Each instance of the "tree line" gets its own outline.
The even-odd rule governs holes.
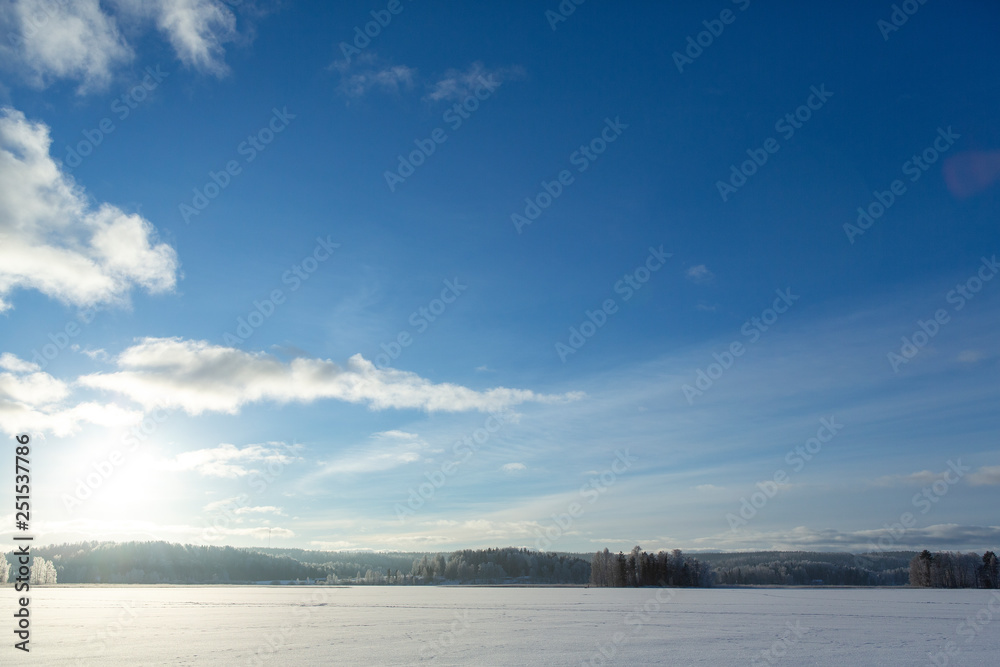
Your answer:
[[[39,561],[50,563],[59,583],[118,583],[141,584],[245,583],[276,580],[313,579],[326,577],[326,570],[321,567],[302,563],[286,556],[273,556],[252,550],[229,547],[183,545],[159,541],[141,542],[90,542],[34,547],[34,570],[40,570]],[[13,563],[14,554],[8,554],[8,562]],[[47,573],[49,567],[42,566]]]
[[[696,558],[677,550],[646,553],[638,546],[627,553],[612,553],[607,548],[590,556],[541,552],[522,548],[463,549],[451,553],[335,552],[296,549],[269,549],[184,545],[155,541],[146,542],[89,542],[33,547],[32,583],[120,583],[141,584],[250,583],[294,580],[332,584],[418,585],[448,582],[479,584],[516,583],[590,585],[604,587],[644,586],[791,585],[916,586],[954,588],[998,588],[998,557],[990,550],[984,554],[941,552],[884,552],[867,554],[796,552],[699,553]],[[10,553],[0,559],[0,584],[12,581],[16,556]]]
[[[981,558],[977,553],[938,552],[933,554],[925,549],[910,560],[909,575],[910,586],[942,588],[974,588],[995,589],[1000,588],[1000,565],[994,551],[986,551]]]
[[[685,556],[678,548],[670,552],[662,551],[655,554],[643,552],[640,546],[635,546],[628,555],[621,552],[614,554],[607,549],[595,553],[591,561],[590,585],[600,587],[676,586],[680,587],[706,587],[712,584],[713,574],[710,565],[689,556]]]
[[[721,585],[827,585],[850,586],[902,586],[907,584],[909,579],[909,561],[914,552],[892,552],[861,554],[805,552],[771,552],[716,554],[706,554],[702,556],[714,566],[716,582]]]
[[[495,583],[514,582],[548,584],[586,584],[590,575],[590,567],[586,560],[574,556],[535,552],[522,548],[461,550],[448,555],[437,553],[324,552],[295,549],[262,549],[174,544],[161,541],[135,542],[88,542],[35,547],[31,582],[143,584],[251,583],[293,580],[333,584],[406,585],[432,584],[448,581],[464,583]],[[15,555],[11,553],[0,559],[0,583],[4,583]]]
[[[509,548],[470,549],[455,551],[446,558],[441,553],[431,557],[426,556],[413,562],[412,573],[419,582],[428,583],[438,580],[446,580],[479,583],[501,583],[512,580],[544,584],[586,584],[590,576],[591,567],[586,561],[578,557],[547,552],[532,551],[527,548]]]

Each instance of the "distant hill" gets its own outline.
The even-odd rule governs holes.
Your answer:
[[[121,583],[150,584],[243,583],[304,580],[349,584],[501,583],[582,584],[590,582],[593,554],[545,553],[516,548],[470,549],[450,553],[426,552],[343,552],[274,548],[246,548],[185,545],[160,542],[90,542],[34,547],[33,554],[54,564],[58,583]],[[909,580],[909,564],[917,552],[907,551],[866,554],[768,551],[764,552],[691,553],[706,571],[706,582],[718,585],[870,585],[906,585]],[[7,555],[8,563],[13,564],[12,555]]]
[[[153,542],[88,542],[35,547],[32,555],[54,564],[58,583],[192,584],[322,580],[328,583],[364,584],[487,583],[519,582],[545,584],[587,583],[590,571],[589,563],[581,558],[512,548],[458,551],[448,555],[440,553],[360,552],[334,552],[294,549],[245,548],[185,545],[157,541]],[[13,564],[13,554],[6,554],[8,564]]]

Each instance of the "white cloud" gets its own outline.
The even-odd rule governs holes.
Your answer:
[[[0,368],[17,373],[22,373],[39,371],[40,367],[36,364],[31,362],[25,361],[10,353],[5,352],[0,357]]]
[[[518,462],[509,463],[505,464],[500,468],[505,472],[510,473],[516,473],[521,472],[527,470],[527,466],[525,464]]]
[[[93,360],[105,362],[108,361],[109,357],[106,351],[102,348],[95,349],[85,348],[81,348],[78,344],[74,344],[70,346],[73,351],[78,352],[88,357]]]
[[[104,303],[126,303],[130,289],[139,285],[152,293],[174,289],[178,262],[173,248],[157,241],[154,226],[139,215],[126,213],[111,204],[101,204],[95,208],[88,202],[85,194],[49,155],[50,139],[47,125],[28,121],[22,112],[3,107],[0,111],[0,312],[10,308],[7,298],[17,288],[34,289],[68,304],[88,306]]]
[[[545,395],[526,390],[499,387],[482,392],[449,383],[435,384],[412,373],[389,368],[379,369],[358,354],[351,357],[344,369],[328,360],[296,358],[286,364],[265,353],[252,353],[199,341],[176,338],[146,338],[116,357],[120,372],[93,374],[79,378],[80,384],[122,394],[147,407],[181,408],[193,416],[208,411],[236,414],[243,405],[267,400],[278,402],[309,402],[324,398],[366,404],[372,409],[416,409],[432,412],[484,411],[497,410],[529,401],[551,403],[579,399],[582,394]]]
[[[239,507],[234,510],[234,514],[238,515],[243,514],[266,514],[285,515],[281,508],[274,506],[252,506],[250,507]]]
[[[81,403],[70,406],[64,403],[71,393],[67,384],[46,373],[38,371],[38,366],[24,361],[9,353],[4,353],[0,358],[0,367],[12,372],[0,372],[0,431],[11,434],[27,432],[42,433],[52,433],[58,436],[73,435],[85,423],[114,427],[129,426],[142,420],[142,412],[123,409],[116,405],[106,405],[90,402]]]
[[[216,501],[206,504],[203,508],[203,512],[212,514],[220,511],[231,513],[235,515],[252,514],[267,514],[284,515],[283,509],[275,506],[246,506],[241,503],[246,502],[247,496],[237,496]]]
[[[686,271],[686,277],[696,283],[705,283],[709,282],[714,278],[714,274],[703,264],[701,265],[693,266]]]
[[[969,474],[967,479],[970,484],[975,486],[992,485],[1000,485],[1000,466],[984,466],[974,472]]]
[[[11,47],[5,47],[0,55],[10,64],[17,64],[26,78],[34,85],[44,87],[57,79],[79,80],[78,94],[106,88],[116,67],[133,59],[133,52],[120,33],[115,18],[103,12],[98,0],[75,0],[71,2],[53,2],[49,0],[13,0],[0,9],[0,24],[9,30]]]
[[[273,463],[287,465],[298,459],[288,454],[292,449],[278,443],[257,444],[239,448],[231,444],[224,443],[214,448],[184,452],[169,460],[162,462],[163,469],[173,471],[193,471],[205,476],[234,479],[257,471],[253,468],[248,468],[244,464],[258,463],[265,466]]]
[[[399,430],[390,430],[388,431],[378,432],[372,435],[373,438],[397,439],[402,440],[411,441],[419,439],[419,435]]]
[[[486,87],[491,90],[508,80],[517,79],[524,76],[524,71],[521,67],[486,69],[482,62],[476,61],[465,71],[453,69],[448,70],[443,77],[433,84],[425,99],[432,101],[449,100],[459,102],[463,101],[479,89]]]
[[[216,0],[162,0],[158,4],[157,25],[170,42],[182,63],[192,68],[219,76],[226,74],[229,70],[224,61],[225,52],[223,45],[236,39],[236,17],[225,4]]]
[[[56,2],[52,0],[13,0],[0,10],[0,26],[12,35],[11,46],[0,46],[0,56],[36,86],[44,87],[59,79],[79,81],[78,93],[83,94],[106,88],[118,67],[135,59],[135,52],[123,33],[134,39],[140,38],[154,25],[170,43],[177,57],[185,66],[220,77],[228,73],[224,45],[238,39],[237,18],[227,2],[220,0],[113,0],[102,7],[98,0],[79,0]]]
[[[220,539],[224,537],[251,537],[259,540],[266,538],[270,539],[289,538],[295,537],[296,534],[291,530],[278,527],[271,527],[265,526],[250,527],[244,528],[218,527],[212,526],[211,532],[214,537]],[[202,535],[206,532],[202,530]]]

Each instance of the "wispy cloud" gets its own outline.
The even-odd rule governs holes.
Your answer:
[[[236,16],[224,3],[217,0],[161,0],[155,4],[157,26],[165,35],[183,64],[198,70],[218,76],[226,75],[229,70],[224,60],[225,54],[224,44],[236,40]]]
[[[685,274],[688,280],[698,283],[706,283],[711,282],[715,275],[703,264],[701,264],[689,268]]]
[[[215,448],[196,450],[182,453],[162,463],[162,469],[172,471],[192,471],[204,476],[234,479],[251,474],[256,470],[247,464],[267,465],[273,463],[287,465],[298,459],[289,453],[295,450],[286,446],[282,443],[257,444],[239,448],[234,445],[224,443]]]
[[[694,547],[728,550],[735,549],[845,551],[857,553],[872,551],[879,539],[887,537],[885,529],[846,531],[830,529],[819,530],[799,526],[788,530],[719,534],[694,540]],[[936,524],[931,526],[910,528],[893,540],[893,549],[905,550],[934,549],[979,549],[984,544],[996,544],[1000,539],[1000,526],[982,526],[951,524]]]
[[[29,373],[39,371],[40,367],[37,364],[23,360],[9,352],[5,352],[0,357],[0,368],[17,373]]]
[[[213,513],[224,510],[235,515],[260,514],[267,514],[284,515],[283,509],[275,506],[247,506],[239,504],[245,498],[238,496],[237,496],[207,503],[201,510],[206,513]]]
[[[105,12],[97,0],[82,0],[60,3],[43,0],[14,0],[0,7],[0,23],[10,37],[0,48],[8,67],[17,70],[33,85],[43,88],[59,78],[79,81],[77,92],[83,94],[107,87],[117,67],[132,60],[135,54],[120,32],[115,18]]]
[[[424,98],[431,101],[447,100],[461,102],[485,86],[491,90],[505,81],[523,78],[524,70],[520,67],[504,67],[492,69],[487,69],[482,62],[476,61],[465,70],[450,69],[439,79],[429,86],[430,90]]]
[[[404,65],[390,63],[373,52],[365,52],[351,61],[335,60],[327,68],[339,73],[341,78],[339,89],[341,93],[350,98],[360,98],[373,91],[394,94],[410,91],[419,84],[421,78],[415,68]],[[463,70],[453,68],[426,85],[427,91],[423,98],[429,102],[450,101],[461,102],[485,87],[491,91],[504,82],[524,77],[524,69],[517,66],[488,69],[478,60]]]
[[[26,432],[51,433],[61,437],[77,433],[84,424],[94,424],[109,427],[129,426],[142,420],[142,413],[135,410],[126,410],[114,404],[101,404],[93,402],[72,403],[67,400],[71,393],[69,385],[40,370],[37,364],[25,361],[10,353],[4,353],[0,358],[0,367],[10,372],[0,372],[0,431],[12,434]]]
[[[1000,485],[1000,466],[984,466],[967,476],[968,482],[972,485],[977,486],[996,485]]]
[[[387,431],[373,434],[365,445],[329,461],[321,462],[319,469],[308,475],[304,481],[307,483],[331,475],[379,472],[416,462],[422,459],[429,445],[416,434],[399,431]]]
[[[957,359],[959,362],[971,364],[983,360],[986,356],[982,351],[976,350],[963,350],[958,354]]]
[[[405,65],[395,65],[387,63],[372,53],[364,53],[357,57],[352,64],[338,60],[331,64],[329,68],[338,71],[341,76],[339,91],[349,98],[359,98],[374,90],[394,94],[414,88],[417,77],[417,70]]]
[[[413,373],[392,369],[379,369],[358,354],[351,357],[344,369],[329,360],[298,358],[285,363],[265,353],[252,353],[199,341],[176,338],[145,338],[119,355],[116,360],[120,372],[87,375],[77,380],[82,385],[121,394],[148,408],[153,406],[181,408],[193,416],[208,411],[236,414],[245,404],[268,400],[280,403],[312,401],[323,398],[366,404],[372,409],[415,409],[431,412],[492,411],[528,402],[554,403],[580,399],[582,394],[544,395],[528,390],[501,387],[480,391],[448,383],[435,384]]]
[[[880,477],[872,481],[873,486],[918,486],[929,485],[942,478],[943,473],[935,473],[929,470],[924,470],[907,474],[889,475]]]
[[[198,71],[223,77],[229,70],[225,62],[225,45],[238,40],[237,18],[229,3],[219,0],[116,0],[102,4],[96,0],[77,0],[73,2],[53,2],[49,0],[13,0],[0,8],[0,24],[10,36],[0,47],[9,68],[19,72],[34,85],[44,88],[56,80],[74,80],[79,82],[78,93],[85,94],[106,88],[120,67],[134,60],[135,52],[124,34],[136,39],[154,26],[170,44],[181,63]]]

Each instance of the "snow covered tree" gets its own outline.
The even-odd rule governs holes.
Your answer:
[[[39,557],[32,558],[31,572],[29,582],[31,584],[53,584],[57,583],[57,575],[55,567],[51,562]]]

